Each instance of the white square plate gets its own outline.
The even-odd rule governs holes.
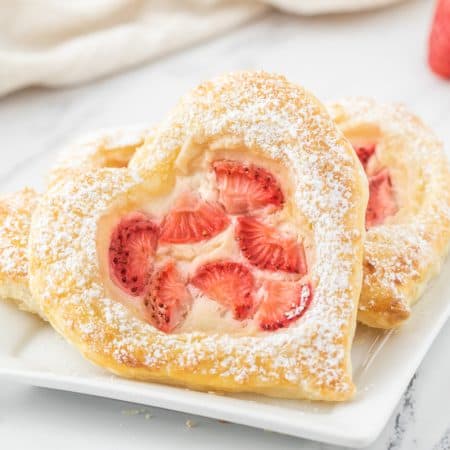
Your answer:
[[[441,328],[450,314],[450,262],[444,265],[441,276],[435,280],[414,310],[413,318],[398,332],[386,333],[359,326],[356,335],[352,355],[355,382],[358,388],[358,393],[353,401],[340,404],[327,404],[315,402],[282,400],[253,395],[225,395],[196,392],[180,388],[121,379],[95,367],[85,360],[46,324],[30,314],[19,311],[12,303],[0,302],[0,376],[33,385],[101,396],[187,412],[329,443],[358,447],[369,445],[382,430],[412,376]],[[49,164],[51,153],[21,165],[0,184],[1,191],[5,192],[22,187],[23,180],[39,188],[41,176]]]

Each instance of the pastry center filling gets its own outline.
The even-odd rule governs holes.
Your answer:
[[[121,301],[132,307],[142,319],[164,332],[211,331],[246,332],[271,331],[290,326],[306,312],[313,296],[312,287],[308,273],[313,261],[312,239],[293,218],[281,184],[272,171],[251,162],[227,159],[216,159],[208,163],[208,167],[200,175],[201,184],[197,187],[191,180],[179,183],[162,208],[155,202],[153,206],[121,215],[110,228],[107,256],[108,275]]]
[[[369,183],[369,198],[366,213],[366,229],[383,224],[387,217],[393,216],[398,210],[398,206],[391,178],[389,168],[381,166],[376,154],[376,144],[362,146],[353,146],[366,173]]]

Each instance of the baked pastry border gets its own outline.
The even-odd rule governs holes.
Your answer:
[[[45,320],[44,315],[30,293],[28,274],[28,242],[32,216],[41,196],[33,189],[26,187],[14,193],[5,194],[0,197],[0,297],[13,300],[22,310],[38,314]],[[49,186],[66,177],[70,177],[74,172],[87,171],[97,168],[117,166],[127,163],[138,147],[143,144],[145,138],[150,139],[154,128],[140,124],[131,124],[125,126],[102,129],[83,135],[66,146],[57,157],[57,161],[50,170],[46,181]]]
[[[366,130],[373,134],[378,134],[382,147],[382,157],[387,166],[393,168],[393,182],[405,183],[416,174],[407,204],[401,205],[398,213],[383,224],[369,229],[366,234],[363,284],[359,306],[358,320],[371,327],[386,328],[397,327],[410,317],[411,311],[410,307],[420,298],[431,278],[439,273],[443,260],[447,254],[450,242],[450,172],[448,160],[444,152],[443,145],[429,128],[416,116],[408,111],[403,105],[379,103],[369,98],[352,97],[328,104],[328,108],[336,123],[347,137],[358,135],[363,136]],[[396,181],[396,168],[399,173]]]
[[[203,84],[183,99],[151,139],[138,150],[130,166],[134,169],[103,169],[58,182],[47,192],[33,220],[30,242],[30,274],[32,290],[53,326],[90,360],[125,377],[179,384],[200,390],[249,391],[284,397],[329,400],[347,400],[354,392],[351,374],[350,352],[354,331],[361,278],[362,245],[364,237],[364,211],[368,196],[365,176],[349,143],[336,128],[321,104],[303,89],[286,81],[284,77],[258,73],[241,73],[225,76]],[[291,172],[296,189],[293,197],[315,231],[317,264],[313,267],[314,300],[306,314],[291,327],[274,332],[247,336],[195,332],[166,335],[136,317],[124,305],[105,296],[96,251],[97,223],[113,205],[132,209],[134,200],[145,192],[150,196],[170,188],[175,179],[174,163],[181,150],[191,145],[203,145],[230,137],[244,144],[247,149],[276,160]]]

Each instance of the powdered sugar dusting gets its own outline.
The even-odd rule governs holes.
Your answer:
[[[390,302],[385,312],[396,314],[399,308],[407,312],[410,304],[414,302],[422,292],[429,278],[439,270],[441,259],[446,255],[450,240],[450,170],[444,153],[442,144],[428,128],[415,116],[406,110],[405,106],[394,104],[380,104],[371,99],[355,97],[345,99],[329,104],[329,110],[344,134],[360,129],[364,130],[369,126],[376,130],[379,135],[378,145],[390,167],[394,186],[400,195],[400,211],[381,226],[370,228],[367,233],[365,247],[364,279],[360,305],[362,311],[378,311],[383,310],[385,302]]]
[[[33,300],[29,291],[28,272],[29,265],[28,254],[28,239],[31,223],[31,217],[32,213],[35,209],[38,199],[38,195],[33,189],[25,188],[17,192],[11,194],[7,194],[0,197],[0,297],[14,300],[21,309],[40,314],[39,308]]]
[[[294,318],[298,316],[302,313],[306,306],[307,301],[309,297],[311,294],[309,287],[307,285],[303,285],[301,289],[300,298],[300,303],[298,306],[284,314],[287,319],[291,319]]]
[[[38,202],[38,194],[31,189],[26,188],[16,193],[5,195],[0,199],[0,294],[4,297],[10,297],[16,300],[22,308],[37,313],[37,307],[31,296],[28,284],[28,238],[32,215]],[[48,176],[49,184],[55,183],[60,177],[68,177],[73,172],[79,170],[89,170],[106,166],[126,165],[137,147],[143,144],[145,139],[151,139],[153,134],[153,128],[145,125],[136,124],[118,128],[102,129],[84,136],[78,139],[62,151],[55,165]]]
[[[310,222],[313,229],[317,255],[312,274],[315,300],[304,316],[289,328],[273,332],[261,332],[254,335],[206,334],[201,332],[164,334],[136,317],[122,304],[106,297],[102,284],[96,253],[96,232],[99,217],[130,190],[145,188],[131,170],[101,170],[59,183],[47,194],[34,221],[31,237],[32,284],[53,324],[94,359],[113,357],[107,365],[115,370],[126,367],[146,370],[139,375],[148,378],[155,374],[183,383],[183,373],[196,376],[199,384],[249,390],[254,385],[271,387],[289,385],[308,398],[345,399],[352,393],[349,353],[354,324],[354,310],[358,295],[358,282],[363,230],[363,212],[367,195],[362,174],[350,147],[317,102],[302,89],[287,82],[284,78],[260,73],[244,73],[226,76],[200,86],[183,99],[151,140],[138,150],[132,165],[145,179],[154,180],[162,177],[161,163],[170,162],[185,145],[206,143],[225,135],[241,139],[248,151],[260,152],[278,161],[289,169],[295,188],[295,202]]]
[[[120,127],[100,129],[82,136],[61,151],[54,166],[50,172],[49,179],[49,183],[55,182],[58,178],[68,170],[88,169],[99,168],[123,164],[126,165],[133,154],[135,149],[144,143],[145,138],[150,139],[154,132],[154,128],[143,124],[134,124]]]
[[[4,195],[0,199],[0,278],[6,277],[6,281],[23,282],[27,285],[28,267],[28,258],[27,254],[28,238],[31,220],[31,213],[35,208],[37,200],[37,194],[33,189],[26,188],[16,193]]]

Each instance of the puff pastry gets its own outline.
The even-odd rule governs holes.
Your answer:
[[[32,312],[38,313],[38,309],[32,299],[28,285],[28,241],[32,212],[36,208],[38,197],[37,192],[29,188],[25,188],[15,193],[2,195],[0,198],[0,298],[15,300],[21,309]]]
[[[422,294],[430,278],[438,273],[443,259],[448,251],[450,236],[450,174],[448,162],[443,150],[442,144],[421,120],[406,110],[403,106],[392,104],[381,104],[366,98],[349,98],[329,105],[329,110],[337,124],[352,143],[359,155],[369,180],[370,195],[366,219],[368,231],[366,235],[363,284],[358,315],[360,321],[372,327],[389,328],[398,326],[410,316],[410,307]]]
[[[33,219],[30,241],[30,287],[52,325],[89,360],[121,376],[180,385],[202,390],[249,391],[273,396],[337,401],[349,399],[355,391],[351,378],[350,349],[354,331],[360,287],[364,233],[364,213],[368,196],[366,178],[351,146],[334,125],[323,106],[311,95],[282,77],[263,73],[230,74],[203,84],[184,97],[151,139],[138,149],[128,169],[103,169],[58,182],[46,193]]]
[[[39,195],[34,189],[26,188],[15,193],[3,195],[0,199],[0,298],[8,298],[14,300],[21,309],[43,315],[30,293],[28,283],[28,238],[32,214],[38,203]],[[47,183],[51,185],[60,179],[70,176],[75,172],[104,167],[123,167],[127,165],[136,148],[142,144],[145,138],[151,139],[153,131],[147,126],[135,124],[127,126],[100,130],[83,136],[69,145],[59,155],[56,163],[49,173]]]
[[[76,171],[86,171],[99,168],[119,168],[126,167],[138,147],[142,145],[146,139],[150,140],[154,133],[154,127],[143,124],[130,124],[125,126],[100,129],[82,136],[70,144],[64,149],[60,153],[55,164],[51,169],[47,178],[47,185],[57,182],[60,179],[71,175]]]

